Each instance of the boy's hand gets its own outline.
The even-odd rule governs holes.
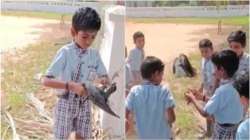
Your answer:
[[[212,123],[215,122],[214,117],[212,116],[208,116],[210,117],[206,117],[208,121]]]
[[[100,77],[99,82],[101,84],[105,86],[109,84],[110,84],[108,77],[104,76],[102,77]]]
[[[76,94],[80,96],[87,96],[87,89],[83,86],[82,85],[82,84],[74,82],[70,82],[68,83],[69,85],[69,90]]]
[[[186,101],[187,101],[187,104],[189,104],[189,103],[194,101],[195,99],[195,95],[194,97],[193,93],[188,91],[189,92],[184,93]]]
[[[203,98],[203,96],[199,90],[193,89],[188,89],[188,92],[190,92],[194,95],[197,100],[202,100]]]
[[[104,76],[97,78],[94,82],[93,84],[96,84],[94,85],[100,88],[105,87],[110,84],[109,78],[107,76]]]
[[[202,93],[203,91],[203,87],[200,87],[198,91],[198,92]]]

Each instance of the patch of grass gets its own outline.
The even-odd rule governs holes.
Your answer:
[[[11,16],[26,17],[39,18],[50,19],[61,20],[62,17],[60,16],[64,15],[64,20],[67,21],[71,21],[72,15],[73,14],[66,14],[56,13],[50,12],[32,11],[3,11],[1,14],[4,16]]]
[[[23,113],[25,106],[26,101],[25,94],[31,92],[36,93],[41,86],[38,81],[34,79],[34,76],[39,73],[44,73],[48,67],[56,52],[63,44],[57,45],[52,42],[41,42],[21,49],[17,51],[6,52],[2,54],[2,59],[1,64],[3,71],[1,76],[1,80],[2,92],[5,93],[6,97],[5,105],[10,106],[11,108],[10,112],[13,116],[18,118],[23,117]],[[1,120],[1,137],[4,130],[8,127],[2,117]],[[11,138],[10,131],[8,131],[6,138]],[[64,39],[64,40],[59,42],[66,42],[68,41]]]
[[[128,18],[127,20],[132,22],[141,23],[177,23],[194,24],[218,24],[219,19],[221,19],[223,25],[249,25],[249,17],[247,16],[240,16],[238,17],[230,17],[212,18],[199,18],[195,17],[187,18]]]
[[[11,106],[13,110],[14,111],[19,110],[17,109],[21,108],[25,101],[24,98],[25,93],[35,92],[40,86],[34,78],[35,75],[39,73],[44,73],[56,51],[61,47],[61,45],[55,46],[53,43],[49,42],[40,42],[40,43],[32,45],[28,47],[22,49],[15,52],[8,52],[5,54],[3,54],[3,59],[6,61],[2,61],[2,65],[3,71],[1,80],[2,86],[2,91],[6,94],[7,98],[7,104]]]
[[[195,139],[195,137],[197,133],[197,126],[198,118],[194,116],[193,111],[192,113],[193,108],[192,106],[188,106],[185,100],[184,95],[188,88],[199,88],[200,84],[200,61],[201,57],[198,51],[195,52],[190,54],[189,57],[190,62],[195,69],[196,67],[197,73],[196,77],[190,78],[184,77],[180,78],[176,78],[172,73],[171,69],[166,69],[166,76],[165,78],[168,83],[176,102],[176,121],[175,126],[180,129],[180,134],[176,137],[179,139]]]

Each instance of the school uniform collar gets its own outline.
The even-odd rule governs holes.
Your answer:
[[[78,52],[80,52],[80,54],[85,54],[86,53],[87,55],[88,49],[85,49],[81,48],[79,44],[78,44],[74,41],[72,41],[72,43],[74,47],[74,49]]]
[[[241,60],[246,58],[248,54],[244,52],[239,56],[240,61]]]
[[[230,78],[231,79],[221,79],[220,81],[220,85],[223,85],[228,84],[233,82],[234,81]]]
[[[239,59],[243,58],[245,54],[243,51],[242,53],[239,57]]]
[[[211,57],[207,58],[203,58],[206,59],[204,60],[208,62],[211,61]]]
[[[137,49],[141,51],[143,51],[143,48],[134,47]]]
[[[148,80],[144,79],[142,83],[144,85],[153,85],[157,86],[157,85]]]

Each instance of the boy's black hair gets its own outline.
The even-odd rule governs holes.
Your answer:
[[[144,34],[140,31],[138,31],[133,34],[133,38],[134,42],[135,42],[137,38],[142,37],[144,37]]]
[[[228,50],[222,50],[222,51],[218,53],[214,53],[212,56],[212,61],[216,66],[216,67],[220,69],[221,68],[223,68],[227,74],[228,77],[232,77],[237,70],[238,68],[239,62],[239,58],[238,58],[236,53],[231,50],[227,49]]]
[[[240,78],[235,81],[234,82],[234,86],[236,90],[237,90],[241,97],[242,96],[243,96],[247,98],[248,100],[249,98],[249,77],[248,73],[245,74],[240,76]]]
[[[158,58],[153,56],[150,56],[146,57],[144,61],[142,63],[140,68],[141,74],[143,79],[150,79],[155,72],[157,71],[162,72],[164,69],[164,65],[162,61]]]
[[[199,41],[199,48],[209,48],[213,49],[213,45],[211,41],[208,39],[203,39]]]
[[[227,39],[227,40],[230,44],[232,41],[237,42],[241,44],[244,49],[246,45],[246,33],[240,30],[236,30],[238,31],[231,32]]]
[[[87,30],[94,31],[98,31],[100,29],[101,25],[101,20],[97,12],[93,8],[87,7],[84,7],[80,8],[76,11],[75,12],[72,19],[72,25],[73,27],[76,31],[77,32],[81,30],[85,31]]]

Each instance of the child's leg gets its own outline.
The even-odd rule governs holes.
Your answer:
[[[76,140],[77,138],[80,139],[91,139],[91,134],[92,130],[91,127],[91,111],[90,104],[89,100],[86,100],[85,102],[80,105],[79,113],[77,117],[76,124]]]
[[[85,140],[80,134],[76,133],[75,136],[75,140]]]
[[[206,131],[208,137],[211,137],[212,136],[213,128],[213,124],[212,120],[208,119],[206,119],[207,129],[206,128],[207,133]]]
[[[68,139],[72,129],[73,119],[72,121],[71,117],[72,119],[71,114],[73,114],[68,112],[69,105],[67,100],[63,99],[59,99],[59,100],[55,108],[54,117],[54,136],[56,140],[63,139]]]

